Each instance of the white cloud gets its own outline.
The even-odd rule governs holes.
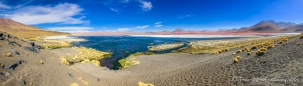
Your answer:
[[[109,9],[115,12],[120,12],[116,9],[112,8]]]
[[[4,17],[6,17],[22,23],[27,24],[37,24],[54,23],[73,24],[86,24],[90,22],[88,21],[81,20],[86,17],[84,16],[80,16],[82,17],[77,18],[74,16],[79,16],[80,12],[84,10],[81,8],[76,4],[62,3],[64,4],[60,4],[53,6],[32,6],[22,7],[16,10],[12,11],[12,13],[4,13]]]
[[[144,29],[149,27],[149,25],[144,25],[146,26],[137,26],[134,28],[139,29]]]
[[[155,27],[162,27],[164,25],[155,25]]]
[[[95,29],[92,27],[78,27],[74,26],[76,27],[55,27],[47,28],[47,30],[53,30],[63,32],[91,32],[89,30]]]
[[[122,32],[129,31],[131,29],[129,28],[118,28],[116,31]]]
[[[152,5],[151,2],[148,2],[146,1],[141,0],[139,1],[142,5],[141,6],[144,11],[148,11],[152,9]]]
[[[0,9],[10,9],[12,7],[5,4],[4,5],[1,1],[0,4]]]
[[[163,22],[156,22],[154,27],[162,27],[164,25],[160,24]]]
[[[155,25],[163,23],[161,22],[156,22]]]
[[[193,17],[195,15],[189,14],[183,16],[179,16],[180,19],[189,17]]]

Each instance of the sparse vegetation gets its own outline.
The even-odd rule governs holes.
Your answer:
[[[70,61],[69,63],[66,58],[59,58],[61,59],[61,63],[66,65],[70,65]]]
[[[299,42],[298,41],[297,45],[301,45],[303,43]]]
[[[122,68],[126,68],[133,65],[137,65],[141,63],[138,61],[136,61],[136,58],[134,56],[144,55],[144,53],[136,52],[138,53],[130,54],[128,57],[121,59],[118,61],[121,67]]]
[[[13,57],[11,53],[8,53],[4,56],[9,57]]]
[[[154,55],[154,53],[152,52],[146,52],[143,54],[148,55]]]
[[[104,58],[108,58],[104,56],[109,56],[106,54],[110,54],[111,53],[98,51],[97,50],[90,48],[80,47],[76,47],[77,52],[78,51],[75,56],[69,55],[71,54],[67,54],[64,56],[62,56],[61,61],[62,64],[70,65],[72,63],[86,63],[91,62],[95,65],[97,66],[98,65],[100,66],[99,60],[100,61]]]
[[[81,81],[81,83],[87,86],[88,86],[88,82],[81,77],[78,77],[80,78],[76,78]]]
[[[257,46],[253,46],[253,47],[250,48],[252,49],[257,49],[258,47]]]
[[[241,57],[240,56],[236,56],[237,59],[241,59]]]
[[[154,86],[154,85],[150,83],[146,83],[146,84],[140,81],[138,82],[138,86]]]
[[[44,64],[42,60],[41,61],[40,59],[39,64]]]
[[[259,56],[263,56],[262,55],[266,54],[266,51],[258,51],[255,53]]]
[[[96,60],[92,60],[91,63],[98,67],[100,67],[100,62]]]
[[[247,52],[247,56],[251,55],[251,52]]]
[[[72,84],[69,85],[71,86],[80,86],[76,83],[72,83]]]
[[[238,59],[236,58],[234,58],[234,63],[238,63]]]
[[[1,68],[5,67],[5,64],[1,62],[0,61],[0,66]]]

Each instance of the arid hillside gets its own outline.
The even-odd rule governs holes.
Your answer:
[[[0,31],[9,33],[10,34],[14,35],[18,37],[31,37],[46,36],[50,36],[67,35],[71,35],[68,33],[59,32],[43,30],[37,27],[26,25],[15,21],[7,18],[0,18]]]

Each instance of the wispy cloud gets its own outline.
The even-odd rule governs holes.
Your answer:
[[[4,5],[1,1],[0,4],[0,9],[10,9],[12,7],[5,4]]]
[[[193,17],[195,15],[189,14],[181,16],[180,16],[177,18],[183,19],[184,18]]]
[[[91,32],[89,31],[95,28],[91,27],[80,27],[74,26],[76,27],[51,27],[46,29],[49,30],[53,30],[63,32]]]
[[[154,27],[162,27],[164,25],[160,24],[163,22],[156,22]]]
[[[149,27],[149,25],[145,25],[143,26],[139,26],[128,28],[118,28],[117,30],[113,30],[116,31],[124,32],[132,30],[145,29]]]
[[[136,5],[137,3],[139,8],[140,7],[143,11],[147,11],[151,10],[153,6],[152,7],[152,2],[144,0],[104,0],[100,1],[103,2],[101,3],[108,7],[111,11],[118,12],[122,10],[126,7],[131,4],[132,6],[135,2]],[[118,9],[120,10],[117,10]]]
[[[124,32],[129,31],[131,29],[129,28],[119,28],[115,31]]]
[[[120,12],[116,9],[112,8],[109,9],[115,12]]]
[[[146,25],[142,26],[136,26],[135,29],[144,29],[149,27],[149,25]]]
[[[87,24],[90,22],[88,21],[84,21],[85,16],[77,17],[74,16],[79,16],[83,10],[83,9],[78,6],[77,4],[64,3],[53,6],[30,6],[22,7],[16,10],[11,11],[11,13],[2,13],[4,14],[3,16],[14,20],[25,24],[32,24],[30,25],[37,24],[53,23],[72,24]]]
[[[151,2],[149,2],[141,0],[139,1],[142,5],[141,6],[144,11],[148,11],[152,9],[153,6],[152,6]]]

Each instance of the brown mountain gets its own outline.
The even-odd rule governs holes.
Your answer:
[[[244,30],[256,32],[278,32],[282,30],[282,28],[276,25],[271,23],[272,22],[264,21],[259,22],[261,23],[257,23],[257,24],[246,29],[244,29]]]
[[[283,31],[294,32],[299,32],[303,31],[303,24],[300,24],[296,25],[289,27],[285,29],[283,29]]]
[[[175,29],[177,30],[172,31],[173,33],[186,32],[186,31],[180,28]]]
[[[0,18],[0,31],[2,32],[6,32],[15,36],[20,37],[29,37],[46,36],[50,36],[65,35],[69,35],[71,34],[67,33],[51,31],[44,30],[37,27],[32,26],[23,24],[19,22],[6,18]]]

